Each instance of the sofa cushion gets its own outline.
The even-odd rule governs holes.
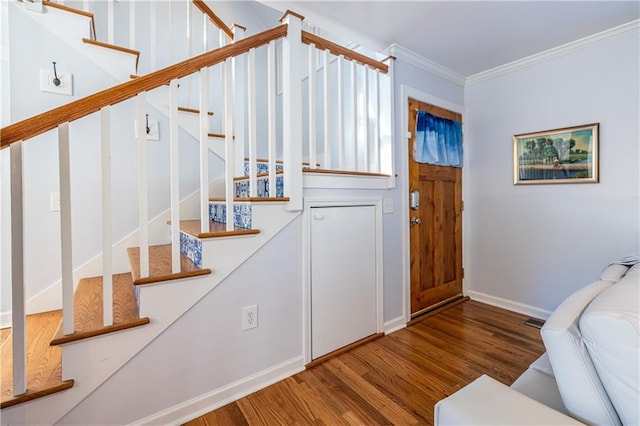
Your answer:
[[[596,281],[577,291],[563,301],[547,320],[541,331],[542,336],[563,402],[569,414],[573,417],[588,424],[620,424],[620,421],[610,400],[598,376],[582,338],[578,323],[581,315],[590,302],[603,291],[612,285],[612,281]]]
[[[568,414],[566,409],[562,401],[547,353],[545,353],[531,364],[527,370],[511,385],[511,388],[539,402],[564,414]]]
[[[487,376],[483,375],[452,395],[438,402],[434,408],[434,422],[435,426],[454,425],[485,425],[489,426],[502,425],[539,425],[580,425],[581,423],[535,400],[530,398]]]
[[[621,280],[594,299],[584,312],[580,320],[580,327],[586,346],[604,387],[623,424],[634,425],[640,424],[640,384],[640,270],[635,266]]]

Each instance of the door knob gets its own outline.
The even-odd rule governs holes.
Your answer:
[[[421,219],[419,217],[413,216],[410,221],[412,225],[417,225],[421,223]]]

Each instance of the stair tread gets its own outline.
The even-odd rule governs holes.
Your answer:
[[[214,133],[210,132],[209,134],[208,132],[208,137],[215,138],[226,138],[226,135],[224,134],[218,133]],[[233,140],[235,140],[235,136],[233,136]]]
[[[184,255],[181,255],[181,272],[175,274],[171,270],[171,244],[149,246],[149,277],[140,277],[140,247],[131,247],[127,249],[134,284],[137,285],[154,283],[171,280],[196,276],[210,274],[212,270],[205,268],[200,268]]]
[[[186,107],[178,107],[178,111],[183,112],[198,114],[200,113],[200,110],[198,109]],[[213,116],[214,114],[213,112],[209,111],[208,114],[209,116]]]
[[[287,202],[290,200],[289,197],[235,197],[233,202]],[[226,198],[219,198],[213,197],[208,200],[211,202],[226,202]]]
[[[249,180],[250,176],[237,176],[239,177],[234,177],[234,181]],[[261,178],[270,176],[268,172],[265,173],[258,173],[256,176],[256,178]],[[275,173],[277,175],[281,175],[283,174],[283,170],[276,170]]]
[[[136,63],[135,65],[137,70],[140,53],[138,50],[136,50],[120,46],[86,38],[82,38],[83,42],[87,44],[91,44],[97,46],[114,50],[134,55],[136,58]]]
[[[61,10],[79,15],[84,16],[91,19],[91,31],[92,29],[91,38],[96,39],[95,19],[93,13],[82,10],[65,5],[53,2],[54,1],[43,0],[42,4],[45,6],[56,8]]]
[[[210,238],[223,237],[258,234],[259,230],[236,227],[231,231],[227,231],[226,224],[217,222],[209,222],[209,232],[201,233],[201,220],[185,220],[180,222],[180,227],[181,231],[198,238]]]
[[[257,158],[254,160],[258,163],[267,163],[270,161],[266,158]],[[275,160],[275,163],[279,165],[284,163],[284,161],[282,160]],[[307,166],[311,165],[310,164],[310,162],[303,162],[300,164]],[[251,160],[247,157],[245,157],[244,160],[245,162],[249,162]],[[320,166],[320,163],[316,163],[316,166]]]
[[[62,326],[60,326],[51,344],[57,345],[113,332],[145,324],[149,322],[148,318],[140,318],[138,312],[131,273],[113,274],[113,325],[103,326],[103,277],[93,277],[81,279],[74,293],[74,333],[69,335],[63,335]]]
[[[303,173],[331,174],[338,175],[349,175],[360,176],[383,177],[391,177],[390,175],[381,173],[366,172],[358,171],[341,170],[325,169],[302,169]]]
[[[84,332],[93,330],[98,328],[102,328],[103,318],[103,277],[93,277],[81,279],[74,293],[74,325],[76,332]],[[130,273],[113,274],[113,324],[125,323],[139,319],[135,295],[133,288],[133,281]]]
[[[61,376],[62,352],[60,347],[50,346],[50,342],[61,322],[62,310],[57,310],[37,314],[27,315],[26,321],[27,357],[27,393],[16,397],[12,396],[13,386],[13,369],[12,339],[7,335],[0,349],[2,362],[1,401],[0,407],[4,408],[69,388],[73,385],[73,380],[62,381]]]

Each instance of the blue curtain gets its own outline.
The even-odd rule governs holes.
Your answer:
[[[416,138],[413,157],[416,162],[445,166],[462,167],[463,156],[462,139],[462,129],[461,122],[435,116],[423,111],[418,111],[417,121]]]

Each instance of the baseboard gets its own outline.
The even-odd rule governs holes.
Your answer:
[[[207,393],[132,423],[131,425],[182,424],[194,418],[198,417],[275,383],[304,370],[304,356],[299,356],[286,361]]]
[[[406,327],[406,322],[403,315],[400,316],[387,322],[385,322],[383,326],[385,335],[386,334],[390,334]]]
[[[542,319],[546,319],[551,315],[551,311],[546,310],[517,302],[502,298],[474,291],[468,291],[467,295],[473,300],[509,310],[536,318]]]

